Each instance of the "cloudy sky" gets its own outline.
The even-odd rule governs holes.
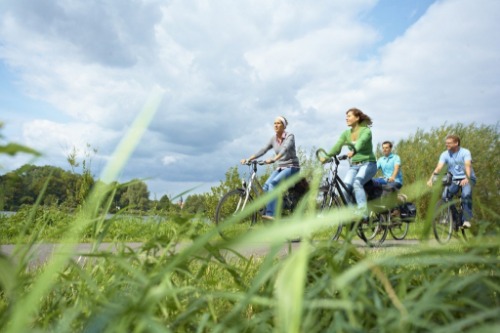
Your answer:
[[[87,144],[99,151],[92,159],[92,171],[97,177],[154,88],[163,90],[163,99],[152,123],[123,172],[120,181],[146,177],[152,198],[167,194],[173,196],[198,184],[197,192],[205,192],[222,180],[229,167],[258,150],[273,134],[272,123],[276,115],[286,115],[290,124],[288,130],[295,134],[297,145],[309,152],[313,147],[331,147],[345,128],[345,111],[355,105],[374,119],[374,142],[405,139],[418,128],[428,130],[448,122],[495,124],[500,120],[500,0],[320,0],[316,1],[282,0],[119,0],[17,0],[0,2],[0,120],[5,126],[0,132],[6,140],[24,144],[43,152],[44,156],[34,163],[69,168],[66,157],[73,148],[83,153]],[[15,158],[0,156],[0,175],[29,161],[29,157],[20,155]]]

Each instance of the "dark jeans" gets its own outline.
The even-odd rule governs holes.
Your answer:
[[[475,185],[470,183],[462,187],[461,197],[463,205],[463,212],[462,221],[469,221],[473,218],[472,209],[472,185]],[[450,199],[457,194],[461,186],[453,182],[450,186],[448,192],[448,199]]]
[[[386,182],[388,181],[384,178],[373,178],[373,181],[380,185],[385,185],[383,186],[393,188],[397,190],[401,189],[402,185],[403,184],[393,181],[395,182]]]

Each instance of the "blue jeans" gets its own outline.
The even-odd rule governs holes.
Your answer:
[[[353,192],[359,211],[366,217],[367,215],[367,200],[365,191],[363,185],[367,182],[374,177],[377,171],[377,167],[376,162],[367,162],[355,165],[351,165],[344,179],[344,182],[349,192]]]
[[[385,187],[389,187],[389,188],[398,190],[401,189],[402,185],[403,184],[393,181],[395,182],[389,182],[384,178],[373,178],[373,181],[376,183],[380,185],[384,185]]]
[[[273,171],[263,186],[264,191],[268,192],[273,190],[277,186],[279,182],[291,176],[300,171],[300,168],[293,168],[289,167],[287,168],[277,169]],[[266,205],[266,210],[265,215],[271,216],[275,216],[275,211],[277,200],[275,199],[271,201]]]
[[[471,179],[468,184],[462,187],[461,199],[463,204],[463,210],[462,223],[465,221],[470,221],[473,216],[472,211],[472,186],[475,182],[474,183]],[[452,183],[449,188],[448,194],[448,199],[451,199],[454,195],[458,193],[460,186],[454,183]],[[444,192],[443,194],[443,200],[444,198]]]

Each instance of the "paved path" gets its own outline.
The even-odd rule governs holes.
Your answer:
[[[52,256],[55,251],[57,244],[40,244],[32,248],[29,254],[31,263],[34,266],[45,262]],[[403,247],[414,246],[420,243],[418,240],[406,240],[399,241],[388,239],[381,246],[372,248],[369,247],[360,240],[356,240],[352,242],[359,248],[364,249],[375,249],[380,250],[386,248]],[[269,252],[270,248],[269,244],[265,243],[256,243],[245,247],[237,248],[237,252],[246,256],[264,256]],[[77,260],[81,257],[90,252],[91,248],[91,244],[87,243],[81,243],[76,246],[75,254],[73,257]],[[300,246],[301,242],[296,242],[292,243],[287,243],[282,246],[277,255],[280,256],[288,254],[290,250],[292,251]],[[14,253],[15,249],[15,245],[0,245],[0,254],[4,254],[15,259]],[[99,251],[106,251],[115,252],[117,251],[113,243],[104,243],[99,246]],[[141,247],[143,243],[136,242],[126,243],[126,245],[132,249],[136,249]],[[178,247],[179,249],[188,244],[180,244]],[[232,253],[228,251],[228,256]]]

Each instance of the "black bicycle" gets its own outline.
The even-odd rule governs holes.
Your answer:
[[[215,222],[219,229],[219,234],[225,239],[230,239],[248,231],[248,229],[256,225],[260,218],[264,213],[264,208],[259,209],[244,213],[244,210],[258,197],[263,195],[264,191],[257,177],[257,172],[258,166],[266,165],[265,161],[252,160],[246,163],[250,170],[248,178],[242,182],[242,187],[230,191],[223,196],[219,201],[216,209],[215,218]],[[290,214],[296,207],[299,201],[308,189],[308,185],[306,179],[302,179],[282,195],[282,215]],[[229,225],[223,225],[226,220],[239,214],[240,216],[236,222]]]
[[[450,192],[450,186],[454,183],[458,186],[461,180],[453,180],[452,174],[448,172],[442,179],[443,191],[442,198],[437,202],[433,220],[433,231],[437,241],[443,244],[449,242],[454,232],[457,236],[461,235],[465,241],[467,237],[466,229],[462,228],[463,214],[463,203],[461,199],[462,186],[459,186],[459,191],[453,196],[458,196],[459,200],[449,196]]]
[[[320,207],[321,212],[336,208],[342,208],[356,203],[354,196],[350,193],[338,174],[338,168],[341,160],[349,159],[345,154],[328,158],[324,163],[329,163],[329,173],[324,184],[320,189],[320,193],[322,197]],[[358,236],[369,245],[379,245],[383,243],[387,235],[388,230],[386,227],[389,211],[383,206],[373,202],[369,204],[369,215],[367,221],[355,221],[349,224],[345,237],[350,239],[353,229]],[[371,180],[364,185],[368,201],[378,198],[382,195],[382,189],[375,186]],[[338,240],[342,234],[344,229],[343,224],[338,224],[332,232],[331,240]],[[326,152],[322,149],[315,151],[318,158],[321,153],[326,155]]]

